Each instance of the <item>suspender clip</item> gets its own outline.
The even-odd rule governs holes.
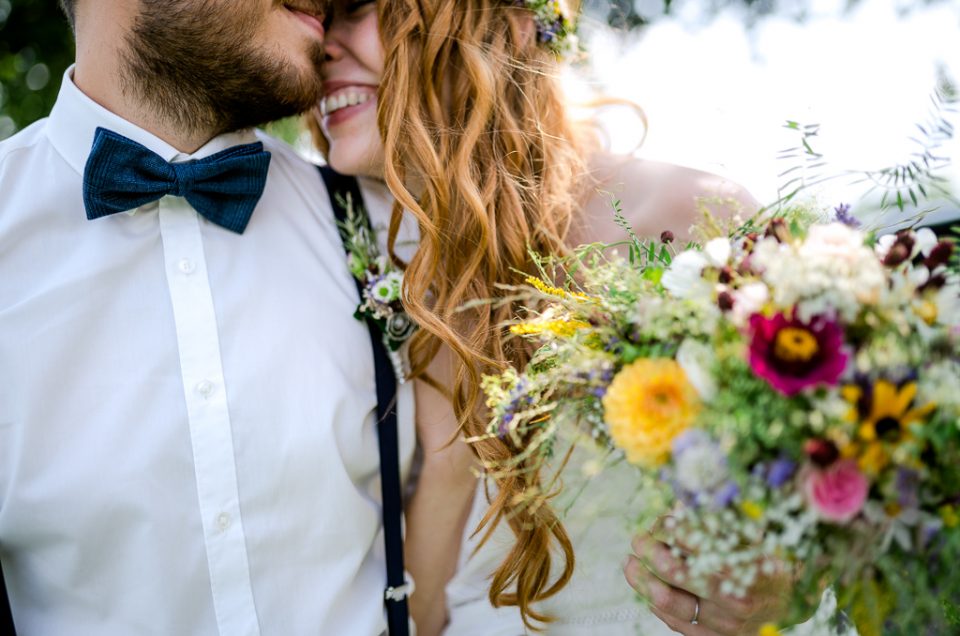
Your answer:
[[[396,587],[390,586],[385,589],[385,601],[402,602],[414,593],[415,587],[413,581],[408,579],[404,584]]]

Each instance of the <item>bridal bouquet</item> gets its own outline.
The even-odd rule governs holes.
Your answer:
[[[762,576],[786,565],[797,574],[793,620],[800,621],[830,584],[862,634],[960,633],[960,505],[960,289],[951,242],[940,241],[927,229],[877,238],[858,229],[844,207],[828,222],[800,209],[724,232],[713,222],[713,238],[677,251],[668,232],[657,242],[629,241],[629,259],[609,258],[601,246],[584,246],[571,260],[539,260],[543,276],[526,279],[529,314],[511,328],[515,335],[532,340],[536,351],[527,367],[484,379],[493,435],[510,438],[530,455],[551,456],[564,436],[585,435],[604,448],[610,461],[625,461],[635,466],[641,509],[627,511],[649,525],[659,519],[676,554],[685,556],[691,583],[701,585],[719,575],[723,593],[742,597]]]

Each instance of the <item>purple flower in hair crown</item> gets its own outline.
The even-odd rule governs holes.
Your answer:
[[[574,52],[579,49],[579,43],[576,32],[575,12],[565,7],[561,0],[513,0],[513,5],[533,12],[537,30],[538,43],[544,46],[560,56]]]

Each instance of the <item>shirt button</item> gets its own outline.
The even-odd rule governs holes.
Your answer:
[[[231,518],[229,514],[225,513],[220,513],[216,519],[216,525],[219,532],[223,532],[227,530],[231,523]]]
[[[179,261],[178,266],[180,272],[186,275],[192,274],[196,269],[196,263],[188,258],[184,258]]]
[[[205,398],[209,398],[213,393],[215,389],[214,383],[208,380],[203,380],[198,383],[195,388],[198,394]]]

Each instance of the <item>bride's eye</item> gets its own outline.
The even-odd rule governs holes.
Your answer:
[[[375,4],[375,0],[354,0],[347,3],[345,11],[347,15],[353,15],[365,6]]]

